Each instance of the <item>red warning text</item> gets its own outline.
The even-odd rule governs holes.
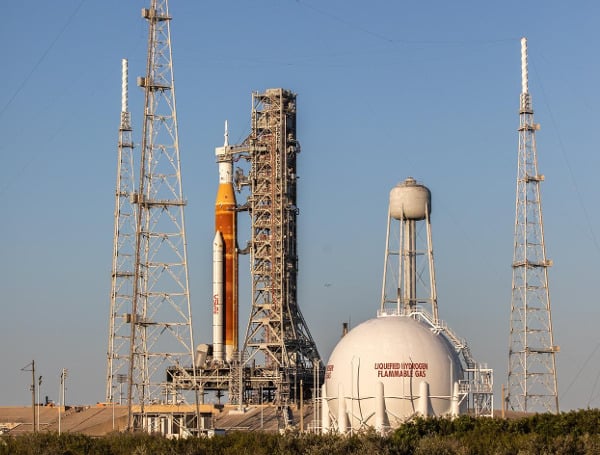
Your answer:
[[[374,368],[377,372],[377,377],[396,377],[400,378],[409,377],[427,377],[428,363],[424,362],[374,362]]]

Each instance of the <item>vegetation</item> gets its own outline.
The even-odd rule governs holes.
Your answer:
[[[210,438],[192,438],[184,440],[169,440],[159,436],[143,434],[111,434],[101,438],[69,433],[64,434],[42,433],[0,437],[0,455],[193,455],[230,454],[241,455],[308,454],[312,455],[363,454],[373,455],[380,454],[440,454],[472,455],[499,454],[600,454],[600,410],[582,410],[558,415],[542,414],[520,419],[508,420],[462,416],[456,419],[417,419],[404,425],[384,438],[371,431],[349,436],[303,434],[289,433],[282,435],[259,432],[244,433],[236,432]]]

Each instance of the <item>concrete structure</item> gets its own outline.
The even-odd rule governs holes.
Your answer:
[[[128,407],[103,403],[92,405],[73,406],[65,408],[54,406],[39,406],[40,432],[59,432],[58,413],[61,412],[61,432],[86,434],[92,436],[101,436],[116,431],[124,431],[127,427]],[[243,413],[235,406],[205,404],[198,407],[198,413],[200,417],[200,434],[210,435],[236,431],[256,431],[277,432],[284,429],[278,407],[272,404],[256,405],[244,408]],[[195,418],[196,410],[187,405],[175,406],[151,405],[147,407],[142,415],[138,405],[133,407],[135,418],[144,416],[142,421],[135,425],[149,432],[158,432],[170,438],[188,437],[190,433],[188,428],[181,424],[188,420],[188,424],[196,424],[190,420]],[[33,432],[31,407],[0,407],[0,434],[16,435]],[[314,409],[308,404],[301,409],[295,405],[289,408],[288,427],[311,431],[315,430]]]

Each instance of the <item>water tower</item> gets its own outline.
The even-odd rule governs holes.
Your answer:
[[[384,262],[384,271],[380,311],[384,312],[391,309],[403,314],[410,314],[420,305],[427,305],[435,322],[438,318],[437,301],[430,217],[431,211],[431,194],[428,188],[410,177],[392,189],[390,193],[386,239],[386,250]],[[425,241],[418,244],[417,227],[425,229]],[[391,231],[393,223],[397,229],[397,238]],[[416,290],[421,287],[421,293]]]

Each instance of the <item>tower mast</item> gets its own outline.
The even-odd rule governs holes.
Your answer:
[[[146,75],[138,79],[138,84],[144,89],[145,101],[139,189],[134,198],[137,205],[138,220],[136,238],[135,271],[131,320],[130,361],[128,392],[128,429],[138,428],[141,423],[133,422],[132,404],[137,402],[143,420],[146,406],[151,403],[163,403],[198,402],[195,377],[190,371],[195,371],[184,218],[184,201],[182,191],[180,162],[170,32],[170,18],[167,0],[151,0],[151,8],[142,10],[142,16],[148,21],[149,27]]]
[[[128,108],[128,60],[122,59],[122,102],[118,144],[117,177],[115,199],[113,253],[112,264],[109,322],[109,338],[107,356],[106,402],[114,402],[114,393],[126,380],[128,372],[130,341],[131,330],[127,323],[127,315],[131,313],[132,304],[135,249],[136,215],[134,207],[130,202],[130,198],[134,191],[135,182],[132,131],[130,115]]]
[[[298,257],[297,248],[297,218],[298,212],[296,196],[297,179],[296,158],[300,150],[296,135],[296,95],[287,89],[267,89],[264,93],[253,93],[252,130],[249,138],[251,195],[249,208],[252,219],[250,270],[252,281],[252,305],[243,348],[244,362],[251,362],[261,366],[266,379],[275,385],[275,401],[284,407],[290,398],[293,402],[299,397],[301,380],[306,390],[319,386],[314,379],[322,364],[316,346],[298,305],[297,290]]]
[[[520,117],[515,229],[509,347],[508,384],[507,404],[510,409],[525,412],[559,412],[558,392],[555,355],[559,349],[554,345],[548,281],[548,268],[553,264],[546,256],[541,203],[540,184],[545,178],[538,171],[535,131],[539,130],[539,125],[534,123],[532,103],[528,88],[527,39],[521,38],[522,90],[520,97]]]

